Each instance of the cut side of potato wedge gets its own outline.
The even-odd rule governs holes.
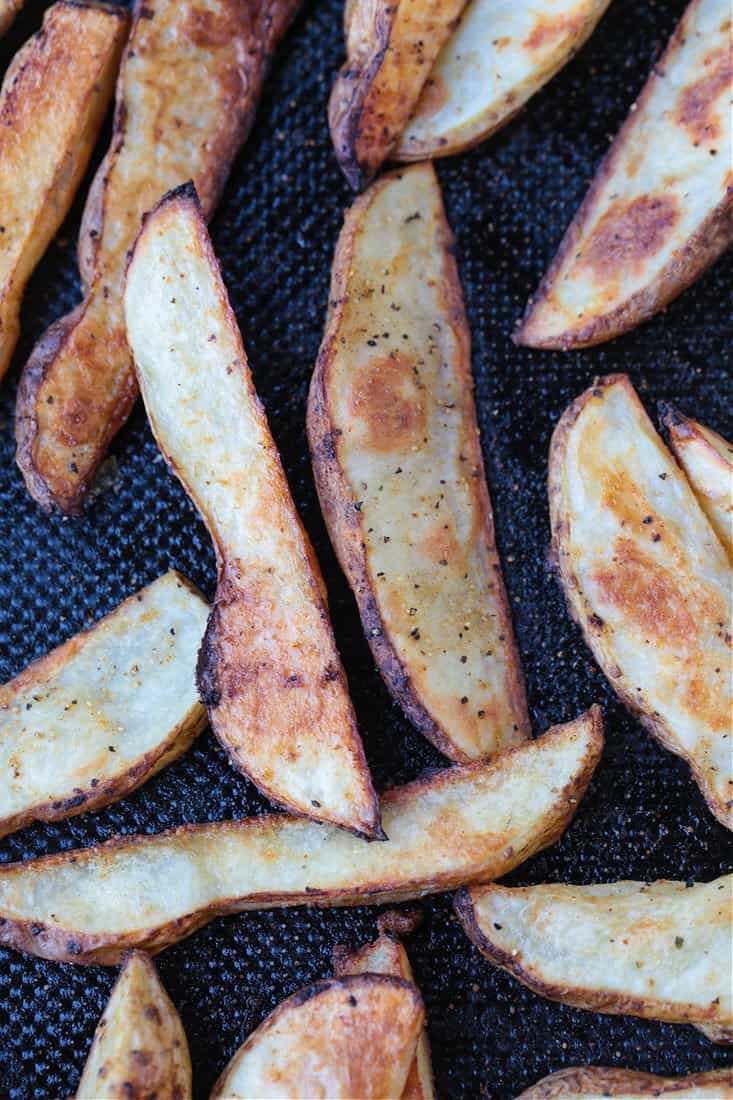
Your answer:
[[[350,185],[359,190],[370,182],[388,156],[414,109],[434,61],[455,27],[467,0],[350,0],[345,9],[345,25],[347,44],[347,61],[338,74],[329,102],[329,126],[338,161]]]
[[[666,404],[661,407],[662,421],[671,449],[683,469],[699,503],[728,553],[729,557],[733,561],[733,445],[717,433],[680,413],[672,405]]]
[[[733,1069],[727,1069],[698,1073],[683,1077],[665,1077],[619,1068],[586,1066],[562,1070],[543,1079],[522,1093],[516,1100],[602,1100],[611,1096],[623,1100],[644,1100],[648,1098],[670,1096],[678,1100],[733,1100]]]
[[[0,943],[43,957],[80,963],[116,964],[134,946],[157,951],[180,940],[218,915],[247,910],[299,905],[338,906],[406,900],[502,876],[541,849],[555,842],[571,821],[601,755],[603,744],[600,712],[595,707],[584,716],[499,756],[495,763],[456,766],[387,793],[382,800],[382,817],[388,840],[370,844],[344,830],[282,815],[259,816],[237,821],[185,826],[164,835],[119,838],[102,846],[0,867]]]
[[[76,1095],[76,1100],[143,1100],[192,1100],[192,1072],[187,1040],[178,1014],[163,987],[151,960],[143,952],[134,952],[126,960],[97,1029]]]
[[[588,886],[554,884],[512,889],[492,885],[460,891],[455,907],[470,939],[488,959],[540,995],[566,1004],[603,1013],[624,1014],[702,1027],[709,1038],[723,1042],[733,1040],[733,946],[731,928],[733,875],[702,884],[662,881],[652,883],[626,882]]]
[[[308,431],[318,495],[334,547],[359,605],[363,627],[382,677],[411,720],[445,755],[460,761],[484,758],[531,735],[522,675],[495,539],[472,392],[470,335],[439,186],[431,164],[402,169],[377,181],[349,210],[335,253],[327,327],[309,392]]]
[[[300,990],[280,1005],[241,1046],[215,1086],[210,1100],[247,1100],[286,1097],[290,1100],[314,1100],[317,1096],[335,1100],[400,1100],[425,1015],[420,994],[414,985],[395,977],[371,974],[324,980]]]
[[[131,34],[121,65],[112,142],[89,193],[79,238],[79,263],[85,295],[82,305],[47,329],[23,370],[16,411],[17,460],[32,496],[45,508],[56,506],[69,513],[79,512],[110,442],[129,415],[138,392],[124,328],[122,289],[128,255],[140,226],[141,217],[169,190],[194,178],[206,217],[212,214],[232,162],[248,134],[272,52],[296,10],[300,0],[281,0],[253,6],[253,13],[239,0],[137,0]]]
[[[380,836],[378,807],[327,610],[322,580],[311,545],[298,517],[262,406],[255,392],[242,343],[193,188],[182,188],[166,197],[147,218],[131,259],[124,296],[128,335],[149,420],[163,455],[199,509],[215,544],[219,572],[217,592],[199,659],[198,682],[215,733],[235,764],[272,800],[298,813],[344,826],[370,837]]]
[[[582,629],[587,642],[614,690],[660,742],[687,762],[713,813],[728,828],[733,827],[733,754],[731,750],[731,567],[725,552],[698,503],[682,471],[662,443],[626,375],[609,377],[598,381],[569,407],[557,425],[549,452],[549,489],[553,547],[570,612]]]
[[[34,662],[0,691],[0,837],[38,820],[57,820],[102,807],[126,796],[183,753],[206,724],[205,710],[199,699],[195,676],[197,655],[208,614],[208,605],[185,579],[173,570],[131,597],[95,625]]]
[[[27,280],[65,218],[88,163],[113,91],[118,64],[129,24],[125,9],[77,0],[61,0],[46,11],[41,30],[26,43],[9,66],[0,91],[0,113],[3,125],[0,143],[0,198],[3,226],[0,256],[0,378],[9,366],[18,339],[20,307]],[[3,29],[3,14],[0,10],[0,34]]]
[[[611,0],[470,0],[457,27],[438,55],[414,112],[391,155],[398,161],[413,161],[450,155],[474,146],[501,128],[574,56],[589,37]]]
[[[733,184],[730,94],[733,72],[729,0],[693,0],[603,162],[514,338],[517,343],[533,347],[569,349],[601,343],[627,331],[659,311],[691,284],[733,242]]]

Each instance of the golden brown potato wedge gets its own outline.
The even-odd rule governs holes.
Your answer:
[[[455,27],[467,0],[350,0],[345,9],[347,60],[338,75],[329,101],[329,126],[339,164],[352,187],[360,189],[370,182],[388,156],[413,111],[434,61]]]
[[[717,433],[680,413],[671,404],[662,405],[662,419],[672,451],[685,472],[695,495],[731,559],[733,561],[733,446]]]
[[[38,820],[57,820],[99,808],[124,797],[182,754],[206,724],[206,712],[198,697],[195,678],[197,656],[209,608],[198,592],[174,570],[128,599],[98,623],[37,660],[0,690],[0,837]]]
[[[601,755],[603,740],[600,712],[595,707],[584,716],[499,756],[494,763],[456,766],[387,793],[382,798],[382,817],[389,840],[370,844],[344,830],[282,815],[259,816],[237,821],[184,826],[167,834],[119,838],[102,846],[0,867],[0,943],[44,957],[80,963],[115,964],[134,946],[157,951],[180,940],[218,915],[246,910],[300,905],[337,906],[405,900],[503,876],[537,851],[555,842],[571,821]]]
[[[385,682],[414,724],[447,756],[462,761],[487,757],[531,735],[521,668],[494,538],[493,517],[485,476],[472,391],[470,337],[448,226],[434,169],[427,163],[384,176],[358,199],[346,217],[334,260],[327,327],[310,389],[308,427],[313,466],[321,505],[336,552],[357,600],[366,637]]]
[[[707,269],[733,240],[733,182],[730,101],[733,66],[731,58],[731,12],[728,0],[693,0],[603,162],[514,338],[518,343],[532,347],[570,349],[601,343],[627,331],[662,309]]]
[[[358,974],[384,974],[399,978],[414,984],[414,978],[407,954],[402,944],[392,936],[382,933],[375,941],[353,951],[339,949],[335,955],[335,972],[337,977]],[[417,1040],[415,1051],[401,1095],[401,1100],[435,1100],[435,1095],[430,1050],[427,1032],[424,1025]]]
[[[544,84],[548,81],[575,55],[591,34],[611,0],[470,0],[455,31],[444,45],[433,66],[418,103],[393,152],[393,160],[410,161],[446,156],[474,146],[504,126]]]
[[[731,750],[731,568],[725,552],[698,503],[686,479],[656,433],[627,376],[618,375],[599,380],[567,409],[554,432],[549,458],[549,490],[553,545],[570,613],[582,628],[586,641],[615,691],[661,744],[687,761],[714,815],[729,828],[733,827],[733,754]]]
[[[109,443],[131,412],[138,390],[126,341],[122,305],[122,287],[127,259],[143,216],[167,190],[194,178],[206,216],[211,216],[234,158],[249,132],[270,56],[298,6],[299,0],[275,0],[248,5],[234,0],[137,0],[130,40],[121,64],[112,144],[90,190],[79,239],[79,264],[86,297],[79,307],[50,327],[35,347],[22,375],[16,414],[17,460],[32,496],[47,509],[55,505],[70,513],[79,512]]]
[[[249,776],[268,797],[300,814],[341,825],[371,837],[380,835],[378,807],[327,610],[320,571],[294,505],[262,405],[255,392],[242,343],[193,188],[182,188],[166,197],[145,221],[130,263],[124,297],[128,337],[149,419],[160,449],[200,511],[215,544],[219,573],[216,597],[199,658],[198,682],[214,731],[235,765]]]
[[[178,1014],[162,985],[152,962],[143,952],[133,952],[126,960],[97,1029],[76,1095],[77,1100],[192,1100],[192,1073],[187,1040]]]
[[[542,996],[576,1007],[605,1013],[624,1014],[698,1026],[714,1041],[727,1042],[733,1040],[733,945],[731,929],[733,875],[702,884],[662,881],[652,883],[626,882],[587,886],[553,884],[513,889],[491,885],[460,891],[455,906],[468,936],[488,959]]]
[[[425,1015],[419,991],[413,984],[396,977],[368,974],[320,981],[297,992],[277,1008],[241,1046],[214,1087],[210,1100],[250,1100],[271,1097],[286,1097],[290,1100],[311,1100],[321,1097],[333,1100],[400,1100]]]
[[[80,0],[60,0],[46,11],[41,30],[24,45],[8,68],[0,92],[0,199],[3,227],[0,255],[0,378],[6,372],[18,340],[20,307],[27,280],[63,221],[87,167],[102,122],[112,96],[117,69],[129,22],[124,9]],[[4,29],[0,10],[0,34]]]
[[[623,1100],[645,1100],[649,1098],[670,1096],[678,1100],[733,1100],[733,1069],[714,1070],[683,1077],[664,1077],[618,1068],[584,1066],[562,1070],[544,1078],[519,1096],[516,1100],[602,1100],[611,1096]]]
[[[0,0],[0,36],[4,35],[15,19],[22,6],[23,0]]]

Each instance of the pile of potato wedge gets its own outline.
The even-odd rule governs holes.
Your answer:
[[[186,1032],[151,958],[218,917],[265,909],[399,904],[454,890],[455,921],[484,959],[544,998],[585,1010],[694,1026],[712,1044],[733,1044],[733,874],[709,881],[584,881],[515,886],[496,882],[563,837],[603,769],[604,719],[598,704],[545,731],[533,730],[495,527],[473,387],[471,339],[453,238],[433,161],[490,140],[574,56],[601,22],[610,0],[345,0],[345,60],[322,111],[338,163],[355,192],[335,247],[327,316],[303,414],[320,510],[377,670],[397,707],[446,759],[444,767],[382,792],[376,791],[329,613],[328,592],[253,380],[238,320],[207,227],[252,124],[271,60],[299,9],[299,0],[135,0],[132,10],[94,0],[56,0],[7,70],[1,90],[0,378],[14,364],[24,289],[81,187],[108,110],[113,107],[112,139],[87,193],[77,249],[83,300],[42,334],[20,372],[14,423],[18,469],[39,509],[85,518],[101,464],[140,396],[161,456],[203,520],[216,556],[214,600],[172,569],[0,686],[0,836],[103,808],[139,789],[210,728],[230,764],[268,799],[273,812],[112,839],[108,843],[0,865],[0,945],[65,965],[121,966],[75,1094],[89,1100],[187,1100],[195,1094]],[[570,613],[608,684],[647,732],[684,762],[716,821],[733,831],[733,445],[668,394],[655,424],[627,375],[590,375],[554,427],[546,465],[551,559]],[[731,10],[720,0],[692,0],[599,168],[512,340],[519,346],[568,353],[577,368],[586,347],[622,336],[670,304],[733,243]],[[381,912],[374,942],[335,946],[333,969],[280,1003],[221,1065],[211,1099],[434,1100],[427,1011],[403,942],[420,920],[420,910]],[[553,1072],[521,1094],[523,1100],[663,1096],[733,1100],[733,1067],[670,1079],[624,1067],[546,1066]],[[0,4],[2,34],[21,3]]]

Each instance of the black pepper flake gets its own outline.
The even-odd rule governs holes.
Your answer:
[[[416,640],[420,640],[420,632],[418,628],[414,628],[410,633],[410,637],[411,637]]]
[[[679,935],[675,937],[675,947],[678,949],[682,948],[684,942],[684,938]]]
[[[643,521],[642,521],[644,525],[648,525],[652,523],[653,521],[653,516],[649,515],[648,515],[644,517]]]

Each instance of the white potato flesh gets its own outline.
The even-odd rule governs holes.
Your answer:
[[[702,508],[727,551],[733,561],[733,445],[714,431],[668,407],[664,421],[671,448],[683,469]]]

